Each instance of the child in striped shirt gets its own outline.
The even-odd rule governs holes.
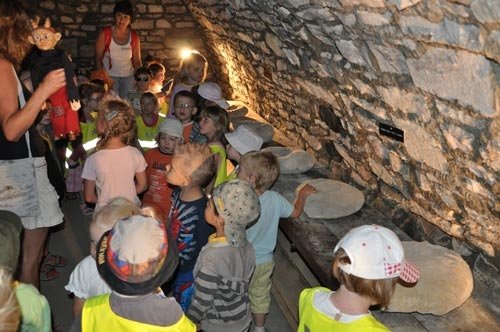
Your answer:
[[[260,213],[260,205],[258,197],[251,185],[245,181],[239,180],[231,180],[220,185],[215,188],[207,206],[205,212],[206,221],[216,228],[216,233],[211,235],[208,242],[201,251],[196,263],[193,273],[195,278],[193,299],[186,315],[194,322],[200,324],[199,328],[204,331],[216,331],[235,332],[248,331],[251,321],[250,304],[248,294],[250,279],[255,266],[255,254],[252,246],[246,239],[246,227],[257,219]]]

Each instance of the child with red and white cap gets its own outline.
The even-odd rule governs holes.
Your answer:
[[[371,305],[387,306],[394,291],[398,278],[411,285],[418,281],[419,273],[418,269],[404,259],[404,252],[401,242],[394,232],[384,227],[377,225],[364,225],[351,230],[342,238],[334,249],[333,274],[340,284],[340,288],[335,292],[323,287],[316,287],[303,290],[300,296],[299,309],[299,331],[389,331],[389,329],[377,320],[369,311]]]

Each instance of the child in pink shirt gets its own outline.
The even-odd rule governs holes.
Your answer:
[[[84,198],[87,203],[96,203],[96,207],[105,206],[113,197],[122,196],[140,205],[138,195],[147,189],[146,162],[142,154],[137,148],[130,146],[134,139],[135,133],[135,123],[133,111],[129,104],[117,99],[109,99],[101,105],[96,122],[96,129],[101,138],[97,144],[96,151],[87,160],[81,177],[85,180],[84,189]]]

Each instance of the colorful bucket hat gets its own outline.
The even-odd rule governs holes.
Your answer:
[[[119,220],[112,229],[104,234],[97,245],[97,265],[99,273],[114,291],[124,295],[142,295],[150,293],[170,279],[178,264],[178,255],[174,241],[168,234],[163,224],[153,218],[139,215],[135,215],[128,218]]]

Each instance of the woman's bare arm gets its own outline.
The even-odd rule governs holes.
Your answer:
[[[103,66],[102,59],[104,55],[105,45],[105,38],[104,33],[102,30],[99,34],[95,44],[95,67],[98,69],[103,69]]]
[[[137,40],[137,45],[135,49],[133,49],[133,66],[134,70],[136,70],[142,66],[141,51],[140,41],[138,37]]]
[[[42,106],[50,95],[66,84],[65,74],[63,69],[54,70],[49,73],[34,92],[23,108],[19,111],[18,102],[18,97],[17,80],[11,63],[4,59],[0,59],[0,77],[3,77],[0,81],[0,124],[5,137],[9,141],[18,141],[24,134],[32,124],[36,118]]]

